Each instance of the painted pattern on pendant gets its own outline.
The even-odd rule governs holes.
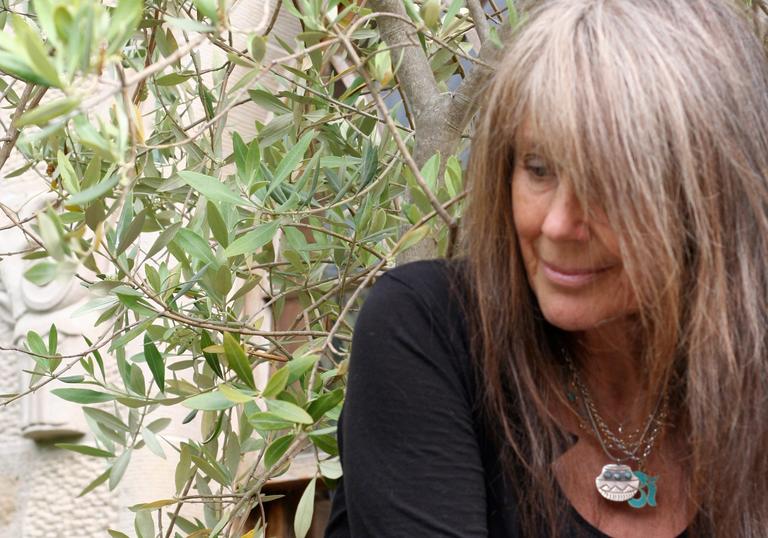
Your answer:
[[[642,508],[646,506],[656,507],[656,476],[650,476],[640,471],[635,471],[634,473],[638,478],[640,482],[639,491],[641,495],[637,498],[633,498],[628,501],[629,505],[635,508]]]
[[[634,474],[629,466],[620,464],[608,464],[602,467],[602,472],[596,477],[595,481],[596,487],[601,496],[609,500],[616,502],[622,502],[627,501],[633,498],[639,490],[640,482],[639,478]]]

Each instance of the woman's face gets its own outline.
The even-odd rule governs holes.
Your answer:
[[[568,178],[564,174],[557,175],[551,163],[547,162],[526,137],[523,130],[516,145],[515,164],[512,180],[512,201],[515,227],[529,283],[537,299],[544,317],[553,325],[567,331],[587,331],[605,322],[621,319],[636,311],[636,302],[630,288],[619,251],[617,235],[609,226],[603,212],[592,208],[588,220]]]

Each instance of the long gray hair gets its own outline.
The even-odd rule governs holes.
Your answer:
[[[498,72],[483,98],[484,106],[474,135],[469,167],[470,202],[462,224],[460,253],[468,258],[473,301],[472,326],[484,384],[486,414],[503,434],[504,464],[524,492],[521,508],[530,535],[537,535],[537,516],[553,523],[558,512],[556,486],[549,466],[564,448],[564,438],[548,411],[548,401],[563,390],[562,360],[549,344],[554,329],[541,320],[521,262],[511,214],[511,179],[516,135],[523,121],[543,150],[571,179],[584,206],[599,205],[619,235],[624,266],[639,304],[645,378],[647,391],[670,390],[677,413],[675,426],[684,429],[689,455],[686,461],[691,499],[700,508],[693,532],[720,536],[765,537],[768,533],[768,347],[768,68],[764,50],[743,10],[729,0],[548,0],[536,2],[508,46]]]

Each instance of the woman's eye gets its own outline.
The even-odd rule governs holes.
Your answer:
[[[551,171],[546,161],[540,158],[536,157],[526,158],[524,162],[525,169],[535,176],[539,178],[546,178],[552,175]]]

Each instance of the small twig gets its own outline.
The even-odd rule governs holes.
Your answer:
[[[282,0],[277,0],[277,3],[273,11],[269,22],[263,34],[265,36],[269,34],[272,30],[278,18],[282,5]]]
[[[191,475],[187,481],[181,495],[182,500],[179,501],[176,505],[173,513],[170,518],[169,525],[168,529],[165,535],[165,538],[170,538],[174,528],[182,506],[184,503],[184,498],[188,493],[194,479],[197,473],[197,465],[192,466],[192,471]]]
[[[28,82],[18,102],[15,111],[11,117],[10,126],[5,136],[6,141],[0,149],[0,171],[8,159],[21,131],[16,127],[16,121],[26,110],[31,109],[37,106],[47,91],[48,87],[38,86]],[[32,97],[33,91],[37,88],[38,92]]]

